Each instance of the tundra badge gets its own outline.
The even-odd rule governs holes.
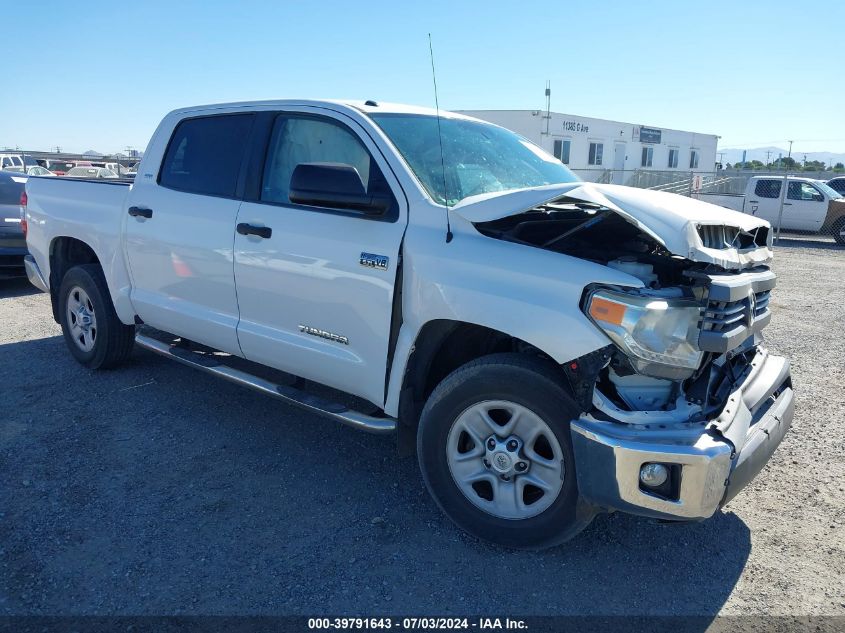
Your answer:
[[[315,336],[339,343],[347,345],[349,344],[349,340],[346,336],[342,336],[328,331],[313,327],[300,324],[299,327],[300,332]]]
[[[386,256],[364,252],[362,252],[359,261],[360,265],[365,267],[378,269],[379,270],[387,270],[389,265],[389,258]]]

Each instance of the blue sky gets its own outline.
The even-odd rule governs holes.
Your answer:
[[[845,2],[820,0],[809,3],[745,0],[696,2],[662,1],[544,2],[446,1],[294,2],[246,0],[83,2],[43,0],[37,3],[3,2],[2,16],[8,43],[20,53],[20,62],[6,48],[0,95],[0,146],[112,152],[130,145],[142,149],[163,113],[180,106],[235,100],[298,97],[369,99],[433,105],[427,33],[433,36],[441,108],[450,109],[542,109],[545,80],[551,80],[553,111],[721,135],[720,147],[781,145],[794,138],[794,151],[845,151],[845,83],[842,79],[845,38]]]

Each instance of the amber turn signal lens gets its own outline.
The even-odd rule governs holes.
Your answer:
[[[624,305],[599,297],[594,297],[591,302],[589,310],[590,314],[594,319],[615,325],[621,325],[623,321],[626,309]]]

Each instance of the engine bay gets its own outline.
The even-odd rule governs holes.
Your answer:
[[[700,311],[700,318],[689,335],[698,346],[700,330],[719,330],[724,327],[731,335],[723,350],[711,344],[704,345],[697,366],[677,371],[667,371],[633,359],[617,346],[611,346],[607,360],[594,377],[592,405],[609,418],[624,422],[625,412],[654,412],[665,421],[685,423],[703,419],[724,407],[732,386],[744,371],[761,338],[758,331],[768,321],[756,313],[755,296],[764,297],[767,311],[768,293],[773,282],[755,295],[754,280],[736,292],[737,280],[742,276],[767,275],[768,268],[760,265],[749,273],[724,269],[711,263],[695,262],[670,252],[648,232],[612,210],[598,204],[568,199],[558,199],[525,212],[474,225],[478,231],[489,237],[561,253],[620,270],[641,280],[644,288],[624,290],[646,301],[686,301]],[[714,284],[725,284],[731,292],[713,292]],[[761,323],[756,330],[750,326],[758,318]],[[589,288],[583,302],[590,302]],[[714,302],[711,293],[724,301]]]

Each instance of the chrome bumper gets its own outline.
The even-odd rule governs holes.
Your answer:
[[[794,404],[788,361],[761,350],[757,354],[746,377],[731,394],[721,415],[705,423],[664,425],[647,424],[633,425],[598,420],[586,415],[571,424],[579,492],[587,501],[601,508],[657,518],[691,520],[707,518],[737,494],[765,465],[791,426]],[[671,497],[662,497],[647,490],[639,481],[640,468],[646,463],[663,463],[676,470],[678,482]]]
[[[40,290],[44,292],[49,292],[49,287],[32,255],[26,255],[24,258],[24,265],[27,276],[30,282],[31,283]]]

